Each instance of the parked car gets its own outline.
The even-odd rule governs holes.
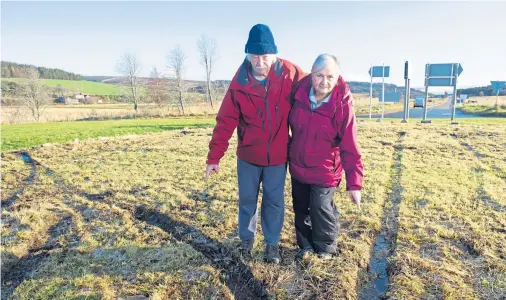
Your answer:
[[[423,109],[424,105],[424,97],[422,97],[416,96],[414,102],[414,106],[413,106],[414,108],[418,107],[422,107]]]

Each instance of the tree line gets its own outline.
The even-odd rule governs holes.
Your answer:
[[[458,94],[465,94],[469,96],[469,97],[476,96],[496,96],[493,89],[491,85],[490,86],[474,87],[472,88],[458,89]],[[506,89],[504,89],[498,94],[501,96],[506,96]]]
[[[1,61],[1,74],[2,78],[29,78],[30,72],[35,71],[39,73],[39,78],[46,79],[74,80],[83,80],[83,76],[79,74],[71,73],[60,69],[40,67],[37,67],[33,65],[24,64],[20,64],[12,62],[6,61]]]

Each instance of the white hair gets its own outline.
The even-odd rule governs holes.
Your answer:
[[[327,69],[331,71],[335,71],[335,72],[339,77],[340,73],[340,63],[338,59],[335,55],[327,53],[325,53],[318,56],[313,64],[311,71],[313,73],[318,72],[324,69]]]

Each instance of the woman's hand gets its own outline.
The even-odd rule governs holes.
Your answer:
[[[350,197],[352,202],[356,204],[358,209],[360,210],[361,208],[361,191],[359,190],[350,190],[349,193]]]

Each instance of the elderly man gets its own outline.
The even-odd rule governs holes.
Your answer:
[[[228,148],[230,139],[236,127],[238,136],[237,157],[237,168],[239,195],[238,230],[241,241],[240,250],[244,258],[250,257],[254,242],[257,222],[257,201],[261,182],[263,189],[263,195],[261,211],[261,222],[265,243],[265,261],[278,264],[281,259],[278,246],[284,218],[284,188],[287,169],[287,150],[289,140],[288,117],[291,107],[291,97],[297,81],[305,75],[299,67],[283,59],[277,58],[277,47],[269,27],[259,23],[251,28],[245,50],[247,57],[237,71],[224,98],[216,118],[217,122],[209,146],[205,176],[206,180],[211,174],[219,172],[219,162]]]

